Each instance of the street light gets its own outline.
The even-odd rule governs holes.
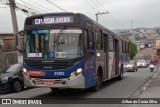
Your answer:
[[[108,14],[110,12],[106,11],[108,12],[99,13],[99,12],[95,14],[96,16],[96,20],[98,23],[98,18],[103,14]]]

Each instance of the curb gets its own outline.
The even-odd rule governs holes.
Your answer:
[[[152,81],[158,74],[159,72],[160,74],[160,66],[157,66],[158,68],[156,72],[149,77],[148,77],[144,83],[145,84],[140,85],[129,97],[130,98],[137,98],[146,90],[148,86]]]
[[[160,66],[158,64],[157,68],[158,66],[158,71],[151,76],[151,80],[150,78],[147,83],[143,86],[143,88],[141,92],[145,91],[149,85],[156,77],[160,72]]]

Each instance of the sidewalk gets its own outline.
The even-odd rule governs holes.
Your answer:
[[[140,97],[141,98],[160,98],[160,71],[158,71],[156,76],[156,74],[155,74],[149,83],[147,87],[146,85],[146,90],[144,91]]]
[[[159,68],[158,72],[155,73],[145,86],[144,88],[143,86],[143,90],[140,96],[138,97],[141,98],[148,98],[152,100],[152,98],[158,98],[158,101],[160,101],[160,65]],[[131,104],[126,107],[160,107],[160,102],[157,104]]]

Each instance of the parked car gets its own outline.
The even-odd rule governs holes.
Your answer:
[[[137,65],[138,67],[142,67],[146,68],[147,66],[148,65],[146,60],[137,60]]]
[[[126,66],[126,71],[137,71],[138,69],[137,64],[135,60],[130,60],[128,64]]]
[[[22,69],[21,71],[22,64],[18,63],[19,64],[15,64],[7,68],[7,70],[4,70],[6,71],[0,73],[0,88],[1,92],[3,90],[8,90],[8,89],[15,92],[19,92],[19,91],[23,90],[24,86],[23,80]]]

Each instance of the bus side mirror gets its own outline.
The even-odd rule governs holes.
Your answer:
[[[23,42],[21,41],[23,41],[20,36],[21,33],[23,33],[23,31],[18,32],[16,35],[16,37],[15,40],[16,38],[15,42],[16,46],[15,45],[16,50],[17,50],[22,53],[23,53],[23,51],[22,46],[23,48],[22,44]],[[24,36],[23,35],[23,37],[24,37]]]

